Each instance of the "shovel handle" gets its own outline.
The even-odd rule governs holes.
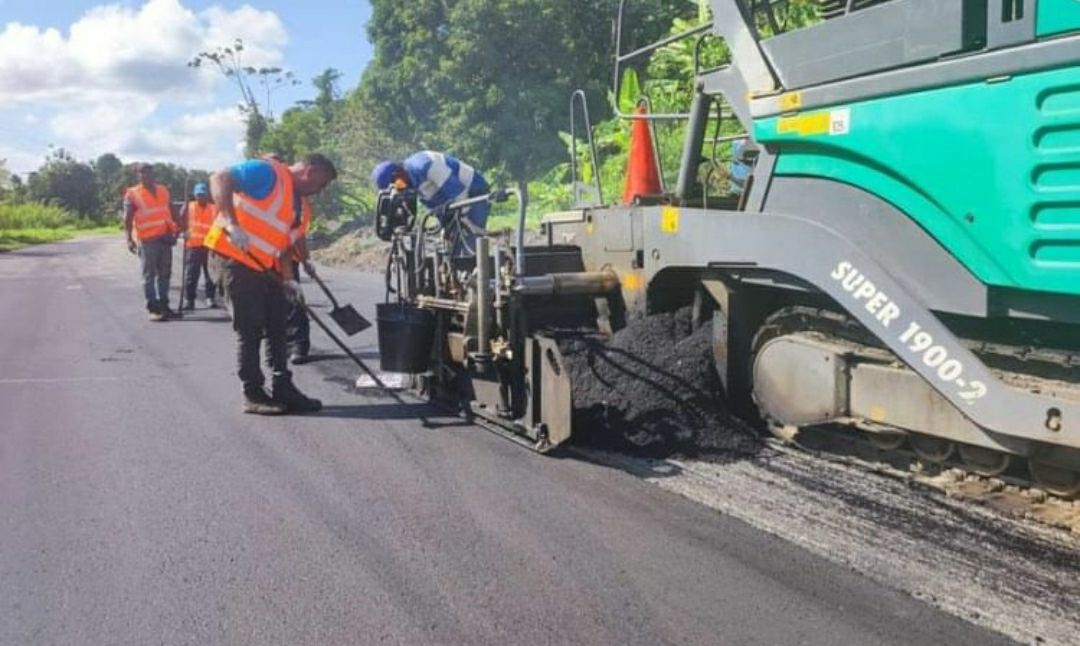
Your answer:
[[[385,392],[393,393],[370,367],[361,359],[342,341],[332,331],[313,310],[307,303],[301,300],[302,307],[308,315],[331,339],[337,345],[346,353],[348,357],[373,379],[374,383]],[[270,268],[266,267],[250,252],[245,251],[245,255],[268,275],[270,279],[280,284],[282,282],[281,277]],[[319,285],[326,291],[326,287],[316,278]]]
[[[336,343],[347,355],[355,363],[366,373],[372,378],[374,382],[380,389],[388,391],[388,389],[376,373],[369,368],[365,362],[361,359],[342,341],[335,335],[332,331],[312,309],[304,302],[303,306],[309,317]]]
[[[321,289],[330,301],[334,310],[340,309],[340,306],[335,298],[329,289],[320,277],[316,274],[308,274],[316,283]]]

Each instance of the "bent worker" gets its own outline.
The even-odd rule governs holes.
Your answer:
[[[435,212],[455,243],[455,254],[464,248],[472,249],[475,236],[472,232],[452,230],[455,225],[454,214],[448,212],[446,207],[456,202],[489,193],[490,187],[484,177],[473,167],[447,154],[430,151],[422,151],[409,156],[404,162],[384,161],[377,165],[371,175],[377,190],[384,190],[392,185],[416,190],[421,203],[429,209]],[[464,208],[460,213],[475,229],[481,230],[485,228],[490,209],[489,202],[481,202]]]
[[[286,324],[290,303],[304,298],[291,261],[295,233],[303,222],[305,197],[315,195],[337,178],[337,172],[332,162],[323,155],[312,154],[290,167],[275,160],[250,160],[215,173],[210,182],[211,195],[219,213],[204,243],[212,251],[211,260],[232,310],[233,325],[238,341],[238,375],[243,385],[244,411],[252,414],[275,415],[292,412],[313,412],[321,409],[321,401],[304,396],[294,385],[288,367]],[[270,396],[264,389],[265,379],[260,366],[260,347],[264,334],[267,341],[267,362],[272,372]]]
[[[200,276],[203,278],[204,286],[205,304],[207,308],[216,308],[216,286],[210,274],[208,265],[209,251],[203,244],[217,213],[216,208],[209,198],[209,190],[206,183],[200,182],[195,185],[193,192],[194,199],[185,205],[181,214],[181,222],[186,223],[187,234],[184,297],[183,309],[194,310]]]
[[[142,162],[136,168],[139,183],[125,191],[124,208],[125,213],[124,226],[128,247],[133,253],[137,252],[141,259],[144,293],[149,321],[162,321],[176,316],[168,306],[172,259],[172,247],[180,230],[175,221],[168,188],[156,182],[153,166]]]

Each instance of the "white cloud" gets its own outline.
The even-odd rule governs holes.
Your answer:
[[[243,115],[237,108],[231,107],[184,114],[169,122],[149,123],[148,118],[155,109],[151,105],[140,110],[102,104],[90,109],[57,113],[50,121],[50,127],[64,146],[80,156],[93,157],[105,151],[113,152],[126,161],[161,161],[210,170],[226,165],[236,160],[242,152],[244,129]]]
[[[244,129],[235,91],[216,70],[188,68],[188,62],[199,52],[231,44],[237,39],[244,40],[244,63],[256,67],[281,65],[288,34],[277,14],[245,5],[230,10],[217,5],[200,12],[189,9],[182,0],[145,0],[136,4],[105,4],[89,9],[75,22],[64,29],[9,23],[0,28],[0,113],[17,114],[38,138],[72,151],[78,158],[91,159],[105,152],[114,152],[126,160],[168,161],[192,167],[215,168],[238,158]],[[0,158],[8,157],[9,167],[25,173],[40,162],[43,145],[26,137],[1,149]]]
[[[210,170],[214,170],[239,160],[243,149],[244,123],[242,113],[236,108],[221,108],[209,112],[186,114],[177,119],[164,128],[142,128],[120,149],[122,157],[159,160]]]
[[[208,91],[214,75],[187,68],[187,63],[200,51],[230,44],[238,37],[246,42],[245,61],[255,66],[279,64],[288,37],[280,20],[274,12],[258,10],[247,5],[231,11],[215,6],[197,14],[182,5],[180,0],[149,0],[136,10],[120,5],[102,5],[89,10],[64,33],[56,29],[8,23],[0,33],[0,104],[75,99],[196,97]]]

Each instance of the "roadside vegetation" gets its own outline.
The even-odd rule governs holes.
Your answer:
[[[446,151],[479,168],[493,184],[528,191],[530,226],[536,226],[544,214],[573,207],[576,187],[580,203],[599,203],[594,187],[597,175],[606,204],[621,200],[630,142],[630,121],[617,115],[634,111],[643,97],[648,97],[653,112],[685,113],[692,97],[695,60],[693,39],[673,43],[625,67],[617,97],[611,83],[614,48],[612,24],[620,0],[455,0],[416,0],[405,13],[391,0],[372,0],[372,16],[366,31],[375,53],[356,88],[340,88],[341,73],[331,67],[311,80],[312,96],[276,114],[271,103],[275,90],[303,83],[284,68],[252,68],[245,63],[243,41],[198,53],[189,65],[214,69],[236,87],[247,122],[244,147],[249,158],[272,154],[289,163],[315,150],[329,155],[340,168],[340,180],[316,199],[315,241],[323,246],[346,234],[359,236],[372,222],[375,197],[368,175],[380,160],[401,158],[422,148]],[[60,149],[25,180],[0,171],[0,203],[36,203],[63,208],[80,224],[106,225],[120,216],[122,189],[135,181],[133,166],[108,153],[92,161],[80,161]],[[622,47],[625,53],[710,20],[707,0],[637,0],[628,2]],[[710,119],[708,153],[697,178],[713,195],[729,190],[730,138],[739,128],[728,111]],[[656,124],[655,133],[666,186],[675,183],[685,125],[665,120]],[[208,173],[165,164],[156,164],[157,175],[177,199]],[[578,89],[587,96],[598,158],[592,160],[580,111],[574,136],[570,133],[570,96]],[[788,26],[804,25],[818,18],[812,0],[788,0],[780,18]],[[703,42],[699,62],[704,70],[729,62],[727,46],[710,37]],[[517,205],[512,201],[494,208],[489,229],[512,227]],[[571,177],[571,148],[576,138],[577,178]],[[761,19],[758,26],[766,34],[777,26]]]
[[[4,161],[0,158],[0,251],[7,251],[30,245],[69,239],[75,236],[118,232],[120,228],[123,191],[136,181],[133,162],[126,164],[109,152],[90,162],[80,161],[64,149],[58,149],[47,158],[42,166],[24,178],[7,171]],[[178,200],[196,182],[209,177],[205,171],[195,171],[168,164],[155,164],[158,177]]]
[[[37,202],[16,204],[8,202],[0,202],[0,251],[9,251],[31,245],[66,240],[79,235],[114,233],[118,231],[119,224],[98,222],[77,215],[61,207]]]

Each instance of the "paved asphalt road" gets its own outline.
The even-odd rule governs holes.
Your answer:
[[[136,263],[117,238],[97,238],[0,255],[0,640],[3,646],[37,644],[517,644],[993,644],[1002,640],[782,541],[616,470],[571,457],[543,457],[420,405],[404,405],[349,390],[357,372],[338,357],[298,369],[298,384],[328,405],[319,416],[266,419],[241,415],[230,325],[216,312],[201,311],[181,322],[150,324],[143,315]],[[349,298],[368,311],[378,289],[377,280],[356,273],[326,272]],[[374,340],[367,332],[352,342],[370,357]]]

